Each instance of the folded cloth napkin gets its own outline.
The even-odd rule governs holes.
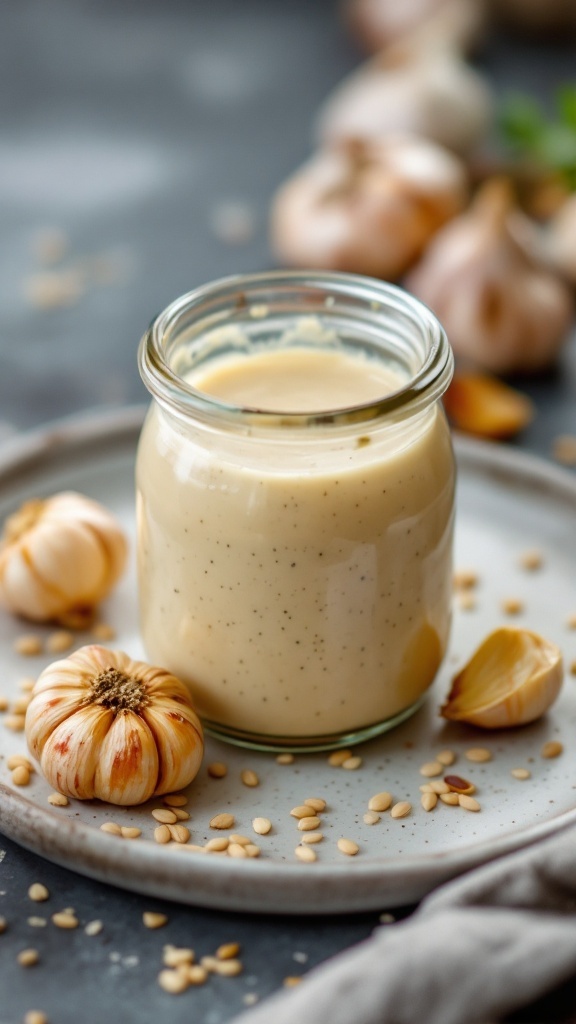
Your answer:
[[[492,862],[440,887],[423,901],[416,912],[407,920],[377,928],[371,938],[311,971],[297,988],[283,991],[235,1019],[234,1024],[352,1024],[487,1024],[523,1007],[576,974],[576,827],[570,825],[544,840]]]

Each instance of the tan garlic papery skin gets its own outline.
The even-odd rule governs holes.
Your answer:
[[[549,366],[568,335],[573,316],[573,302],[570,290],[528,247],[530,224],[515,206],[507,180],[490,178],[481,189],[470,209],[442,229],[431,242],[421,261],[405,278],[405,287],[432,308],[444,326],[455,353],[470,365],[495,373],[534,372]]]
[[[343,8],[344,21],[364,48],[370,52],[376,52],[389,46],[408,34],[418,30],[430,35],[440,35],[454,45],[467,51],[479,42],[484,33],[486,14],[484,0],[394,0],[347,0]]]
[[[425,46],[418,40],[409,40],[370,60],[343,80],[321,107],[316,122],[317,137],[324,144],[357,138],[368,140],[381,139],[394,133],[405,133],[430,139],[460,154],[468,154],[485,140],[492,125],[494,104],[491,90],[483,76],[464,61],[458,53],[449,46]]]
[[[61,794],[81,800],[96,799],[119,805],[137,805],[152,797],[178,790],[189,784],[198,772],[203,757],[203,733],[186,685],[165,670],[132,660],[124,653],[90,645],[47,667],[37,679],[26,714],[26,737],[30,751],[50,785]]]
[[[33,621],[65,620],[70,613],[92,609],[109,593],[124,569],[127,555],[127,541],[122,529],[112,514],[97,502],[71,490],[47,498],[28,501],[6,521],[0,544],[0,602],[9,610]]]
[[[552,264],[570,284],[576,286],[576,194],[572,194],[560,207],[548,224],[545,234],[546,252]]]
[[[319,151],[278,190],[271,209],[271,240],[278,259],[289,265],[366,274],[391,280],[397,279],[417,258],[436,230],[465,207],[468,193],[466,172],[459,158],[426,140],[398,137],[372,143],[358,143]]]

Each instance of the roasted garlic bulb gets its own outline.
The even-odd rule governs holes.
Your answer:
[[[539,258],[530,223],[515,205],[507,179],[492,178],[483,185],[470,208],[439,231],[428,247],[421,261],[404,280],[406,288],[431,307],[444,326],[456,355],[476,367],[496,374],[520,371],[538,371],[550,365],[569,334],[574,310],[570,288]]]
[[[409,134],[429,139],[462,155],[470,153],[484,141],[492,125],[494,104],[491,91],[485,79],[450,46],[429,46],[412,39],[369,61],[345,78],[324,103],[317,118],[317,135],[324,145],[351,139],[378,140],[393,134]]]
[[[271,213],[272,244],[280,261],[292,265],[353,272],[395,280],[413,263],[436,230],[463,208],[467,200],[467,174],[460,160],[449,152],[424,139],[395,137],[371,143],[356,142],[320,151],[281,187],[274,200]]]
[[[68,657],[49,665],[40,675],[34,687],[26,715],[25,731],[30,752],[39,763],[43,774],[53,788],[67,796],[83,800],[95,798],[118,805],[137,805],[152,797],[178,790],[189,784],[198,772],[203,757],[203,733],[188,690],[182,682],[163,669],[130,659],[126,654],[92,645],[81,648]]]
[[[441,710],[442,716],[450,720],[461,721],[485,728],[506,728],[526,724],[540,718],[557,698],[563,682],[563,665],[561,652],[557,646],[534,632],[522,628],[502,627],[492,632],[483,642],[463,669],[454,677],[448,698]]]
[[[97,502],[76,492],[62,492],[51,497],[28,501],[6,520],[0,544],[0,602],[9,610],[30,620],[41,622],[54,620],[67,623],[90,616],[97,604],[109,593],[124,569],[127,553],[127,541],[121,528],[111,513]]]

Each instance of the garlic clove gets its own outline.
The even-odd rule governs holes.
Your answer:
[[[203,756],[203,734],[201,725],[192,705],[190,694],[182,682],[164,670],[133,659],[121,651],[110,651],[98,645],[89,645],[48,666],[36,681],[26,715],[26,736],[30,750],[48,781],[64,795],[82,799],[95,798],[121,805],[139,804],[154,795],[185,787],[197,774]]]
[[[453,721],[462,721],[485,728],[506,728],[526,724],[540,718],[558,697],[563,681],[563,665],[561,652],[557,646],[534,632],[525,629],[502,627],[492,632],[483,642],[463,669],[454,677],[448,698],[441,710],[442,716]]]
[[[530,223],[514,205],[511,189],[508,180],[495,178],[483,184],[470,208],[439,231],[427,248],[422,259],[405,278],[404,286],[432,308],[446,330],[455,353],[472,365],[491,373],[532,372],[549,366],[567,337],[572,323],[574,307],[570,289],[538,258]]]
[[[379,140],[393,134],[406,134],[429,139],[461,155],[468,154],[485,140],[492,126],[494,105],[491,89],[482,75],[469,65],[452,48],[442,46],[429,48],[413,38],[366,63],[343,80],[322,105],[316,119],[316,136],[322,143],[331,145],[352,139]]]
[[[115,715],[102,740],[98,760],[94,774],[94,795],[105,802],[127,806],[140,804],[154,795],[157,783],[160,759],[155,737],[142,717],[127,709]]]
[[[6,521],[0,545],[0,601],[11,611],[36,622],[63,619],[71,612],[93,608],[108,594],[122,573],[126,562],[127,546],[125,535],[111,513],[98,503],[76,492],[63,492],[43,500],[37,499],[27,502]]]
[[[463,164],[452,154],[427,140],[402,137],[390,138],[377,142],[352,144],[318,152],[277,191],[271,210],[271,240],[279,261],[292,265],[354,272],[395,280],[417,259],[426,244],[438,228],[464,208],[467,198],[467,175]]]
[[[533,418],[535,412],[533,404],[529,398],[496,378],[484,374],[459,372],[455,374],[452,381],[443,398],[444,405],[451,424],[457,429],[481,437],[493,439],[501,439],[513,437],[528,425]]]
[[[40,755],[40,767],[44,776],[53,788],[64,795],[82,800],[91,799],[98,795],[94,786],[94,779],[100,757],[102,744],[113,719],[113,713],[109,710],[94,706],[87,706],[80,709],[56,726],[46,740]]]

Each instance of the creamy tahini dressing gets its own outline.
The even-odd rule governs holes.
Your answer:
[[[200,715],[234,729],[271,736],[315,737],[360,729],[396,715],[416,702],[432,682],[446,647],[450,618],[453,464],[449,434],[439,403],[406,422],[321,438],[297,431],[262,437],[236,435],[223,439],[213,431],[191,429],[154,405],[143,430],[138,456],[141,623],[148,656],[190,683]],[[402,385],[399,377],[383,365],[334,350],[296,348],[230,357],[195,371],[193,384],[228,403],[286,412],[311,412],[371,402]]]

